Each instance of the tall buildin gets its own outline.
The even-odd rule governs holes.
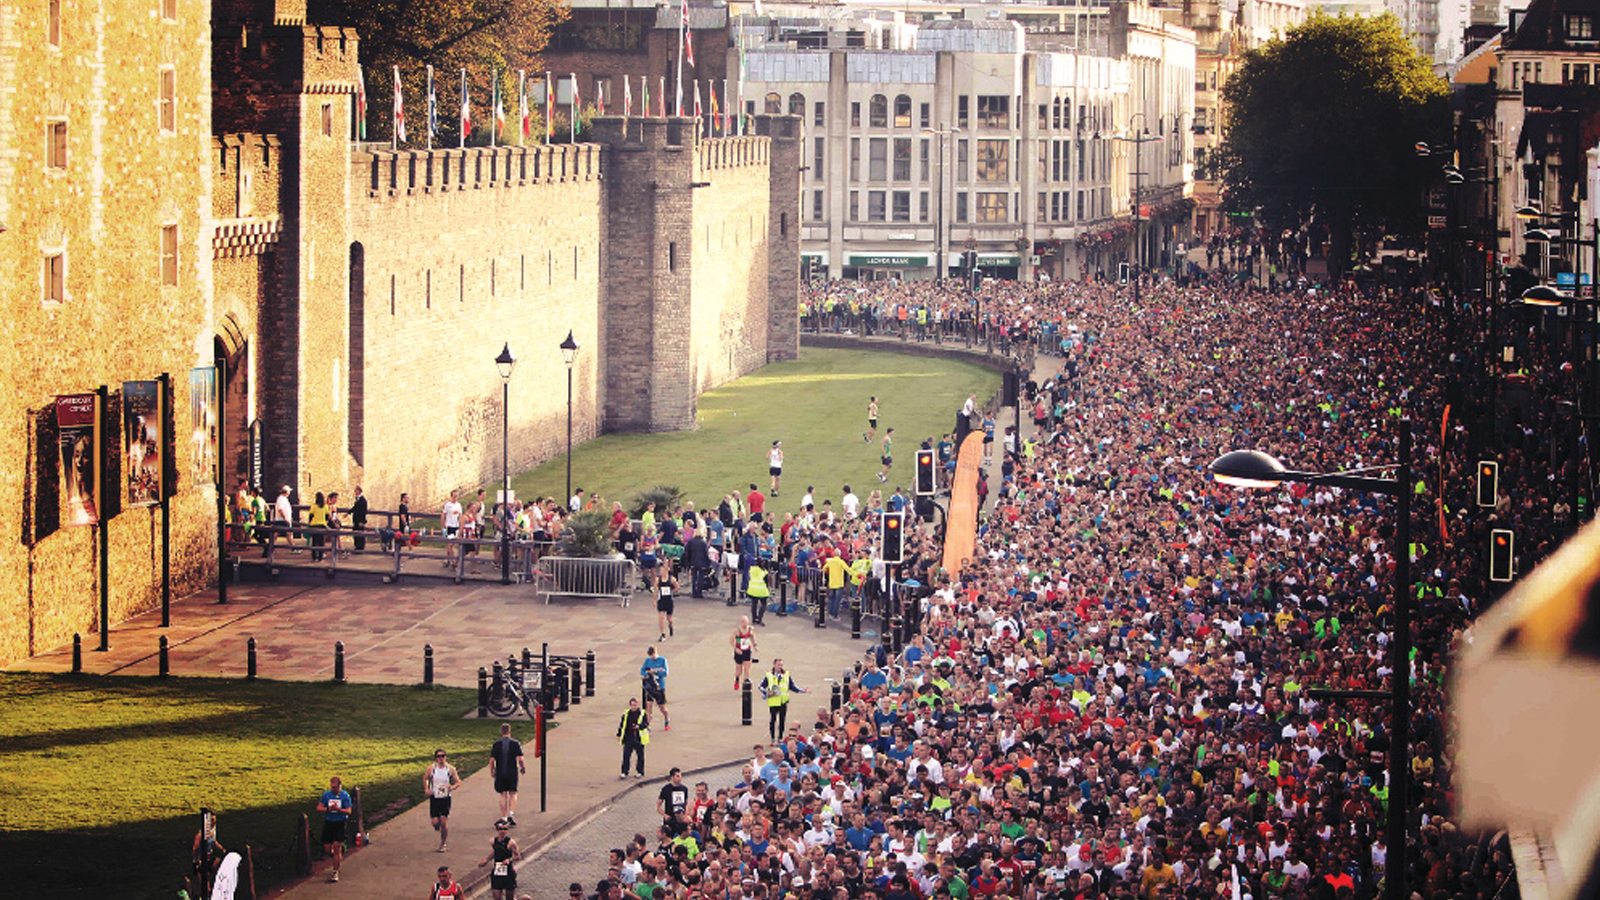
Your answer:
[[[798,37],[777,20],[739,21],[735,29],[744,71],[744,97],[752,109],[801,115],[805,131],[801,198],[803,267],[836,278],[935,278],[959,271],[970,252],[985,273],[1002,277],[1079,277],[1137,258],[1150,267],[1168,266],[1188,229],[1195,52],[1193,33],[1143,4],[1116,3],[1105,23],[1105,55],[1029,49],[1049,36],[982,7],[915,21],[877,19],[856,31],[877,37],[861,45]],[[830,20],[829,28],[843,31],[854,19]]]
[[[176,591],[199,587],[215,570],[215,498],[207,424],[190,416],[190,370],[212,365],[209,200],[212,159],[209,3],[196,0],[35,0],[0,4],[0,201],[0,260],[4,266],[5,338],[0,344],[0,632],[0,663],[58,644],[158,602],[161,582],[161,496],[168,496]],[[105,387],[104,403],[95,405],[59,400]],[[144,382],[134,403],[122,403],[124,382]],[[103,572],[118,588],[102,595]],[[134,434],[132,455],[125,451],[124,434]],[[147,382],[170,375],[162,388]]]

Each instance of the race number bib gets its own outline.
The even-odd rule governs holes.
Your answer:
[[[493,876],[503,877],[507,875],[509,871],[509,864],[505,861],[497,861],[493,867]]]
[[[449,796],[449,790],[448,783],[435,783],[433,791],[433,796],[437,798],[445,798]]]

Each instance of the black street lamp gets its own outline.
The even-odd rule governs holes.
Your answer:
[[[572,494],[572,402],[573,368],[580,347],[574,339],[571,329],[559,346],[567,369],[567,429],[566,452],[566,495],[569,505]]]
[[[1397,518],[1394,543],[1395,563],[1394,635],[1390,643],[1391,687],[1390,691],[1322,690],[1308,692],[1315,697],[1390,700],[1392,723],[1388,760],[1389,791],[1387,813],[1388,857],[1385,864],[1386,900],[1409,900],[1406,884],[1406,820],[1408,805],[1411,698],[1410,693],[1410,544],[1411,491],[1407,487],[1411,463],[1412,430],[1410,417],[1401,417],[1398,462],[1394,478],[1374,478],[1360,474],[1362,469],[1326,474],[1288,470],[1275,458],[1259,451],[1237,450],[1219,457],[1210,467],[1218,483],[1241,488],[1272,488],[1283,482],[1299,482],[1383,494],[1394,497]]]
[[[1132,196],[1134,234],[1133,239],[1134,251],[1130,276],[1134,282],[1134,302],[1137,307],[1141,301],[1141,285],[1139,279],[1144,266],[1144,250],[1142,244],[1142,226],[1143,222],[1140,205],[1142,190],[1142,144],[1163,141],[1163,136],[1159,134],[1152,135],[1146,122],[1141,134],[1117,135],[1112,139],[1132,143],[1135,149],[1133,165],[1134,186]],[[1133,133],[1133,122],[1145,118],[1146,113],[1136,112],[1129,118],[1129,133]]]
[[[494,361],[502,381],[503,391],[502,417],[503,421],[502,448],[502,467],[503,481],[499,499],[499,512],[500,552],[502,567],[501,584],[510,584],[509,536],[512,519],[510,513],[511,494],[508,451],[509,441],[509,383],[516,361],[506,343]]]

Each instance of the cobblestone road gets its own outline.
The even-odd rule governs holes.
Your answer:
[[[592,893],[597,882],[606,875],[608,850],[622,847],[637,834],[645,833],[651,847],[655,847],[655,831],[661,822],[654,809],[661,782],[657,779],[632,791],[584,825],[559,839],[519,868],[519,895],[531,896],[535,900],[565,900],[568,884],[580,882],[587,893]],[[707,781],[713,796],[719,787],[730,787],[737,782],[742,766],[736,764],[685,778],[687,785]],[[670,767],[672,761],[651,759],[651,767]]]

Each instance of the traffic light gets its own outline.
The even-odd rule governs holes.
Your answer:
[[[981,271],[977,268],[975,262],[969,271],[970,287],[973,292],[979,291],[981,287],[982,277]]]
[[[885,511],[882,515],[882,560],[888,564],[900,564],[903,559],[903,535],[904,513],[896,511]]]
[[[916,462],[914,492],[917,496],[928,496],[936,493],[936,481],[935,454],[932,449],[917,449],[916,454]]]
[[[1493,529],[1490,535],[1490,580],[1494,582],[1511,582],[1513,578],[1514,533],[1507,529]]]
[[[1118,284],[1124,285],[1128,284],[1130,276],[1130,264],[1123,262],[1118,264]]]
[[[1498,497],[1498,462],[1485,460],[1479,462],[1477,478],[1477,506],[1491,508],[1496,506]]]

